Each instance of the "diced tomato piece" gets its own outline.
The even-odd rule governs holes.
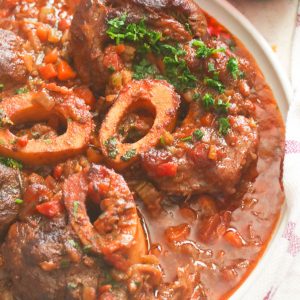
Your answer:
[[[55,66],[52,64],[47,64],[38,68],[40,74],[43,79],[47,80],[55,78],[57,75],[57,71],[56,73]]]
[[[57,165],[54,169],[53,171],[53,175],[56,180],[60,179],[60,178],[62,175],[63,171],[63,167],[61,165]]]
[[[189,151],[188,152],[194,163],[200,167],[205,167],[209,166],[212,162],[208,157],[209,149],[209,145],[203,143],[199,143],[195,145],[194,149],[192,149]]]
[[[58,26],[59,30],[64,31],[70,28],[71,24],[70,20],[68,19],[61,19],[58,24]]]
[[[207,113],[203,115],[200,120],[202,125],[205,126],[211,126],[214,120],[214,115],[211,113]]]
[[[111,47],[106,48],[104,55],[103,62],[104,67],[108,68],[106,69],[111,69],[114,71],[121,71],[123,68],[123,64],[121,59],[119,55],[118,55],[114,46],[109,46]]]
[[[161,164],[156,167],[155,174],[159,177],[171,177],[176,176],[177,172],[178,166],[176,163],[170,162],[165,163]]]
[[[57,48],[55,48],[47,54],[44,59],[44,61],[46,64],[51,63],[56,63],[58,58],[58,52]]]
[[[17,145],[22,148],[26,146],[28,143],[28,137],[26,134],[25,136],[19,137],[17,140]]]
[[[116,50],[117,54],[122,54],[125,50],[125,45],[124,44],[120,44],[116,46]]]
[[[70,65],[65,61],[61,60],[59,64],[58,63],[57,71],[58,75],[57,76],[59,80],[64,81],[68,80],[73,79],[76,77],[76,74]]]
[[[102,295],[103,293],[110,292],[112,289],[112,285],[108,284],[106,285],[102,285],[104,286],[99,287],[98,291],[99,295]]]
[[[52,218],[58,215],[61,211],[61,204],[57,201],[49,201],[44,203],[43,203],[36,206],[37,211],[41,214],[49,218]]]
[[[75,89],[74,90],[75,94],[80,98],[82,98],[85,102],[85,103],[91,107],[93,107],[96,101],[96,100],[93,94],[89,88],[87,87],[79,87]]]
[[[42,24],[37,28],[36,33],[39,38],[41,42],[46,42],[48,39],[49,31],[49,27],[43,24]]]

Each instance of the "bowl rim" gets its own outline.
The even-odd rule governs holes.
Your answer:
[[[286,72],[268,43],[249,20],[231,4],[223,0],[194,0],[199,4],[202,9],[215,18],[239,39],[249,51],[254,58],[257,64],[265,77],[266,81],[272,90],[285,123],[286,123],[289,106],[292,102],[293,96],[293,91],[290,81]],[[230,297],[230,300],[251,299],[251,290],[255,285],[259,277],[263,272],[276,250],[278,238],[281,237],[287,224],[289,211],[286,200],[281,211],[281,215],[265,250],[255,267],[244,281]]]
[[[268,43],[265,39],[248,19],[236,8],[231,4],[223,0],[195,0],[200,6],[204,10],[215,18],[239,39],[246,47],[253,56],[272,90],[276,99],[284,120],[286,122],[289,105],[291,104],[293,96],[293,91],[287,73],[283,68],[275,54]]]

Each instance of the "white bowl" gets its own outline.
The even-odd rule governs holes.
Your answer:
[[[272,89],[283,117],[286,122],[289,105],[292,100],[292,88],[285,72],[280,65],[271,48],[266,41],[254,27],[239,11],[226,1],[222,0],[196,0],[203,9],[222,24],[242,42],[254,57],[263,73],[267,82]],[[258,263],[256,267],[244,282],[231,297],[232,300],[249,299],[253,300],[251,290],[255,289],[255,284],[264,270],[272,261],[272,256],[276,251],[276,246],[275,244],[276,238],[281,236],[286,225],[288,211],[285,205],[282,210],[282,214],[271,240],[263,256]]]

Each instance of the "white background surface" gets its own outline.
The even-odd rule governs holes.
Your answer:
[[[295,25],[297,12],[298,0],[227,0],[240,10],[254,25],[262,34],[266,39],[275,51],[281,63],[290,77],[290,68],[291,46]]]

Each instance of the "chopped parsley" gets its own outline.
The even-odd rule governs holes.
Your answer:
[[[224,113],[222,114],[227,114],[228,112],[228,108],[229,108],[231,104],[228,102],[230,101],[224,102],[220,99],[219,99],[216,104],[215,106],[217,113],[221,114]]]
[[[92,245],[87,245],[83,247],[83,252],[85,253],[89,253],[92,247]]]
[[[108,21],[109,29],[108,27],[107,33],[110,38],[116,41],[117,45],[118,44],[123,40],[125,39],[125,34],[124,32],[126,28],[126,24],[125,23],[127,17],[125,14],[120,17],[119,17],[109,20]]]
[[[133,42],[137,44],[139,53],[144,53],[153,52],[155,55],[163,57],[163,62],[165,66],[165,72],[164,76],[170,83],[174,85],[177,90],[183,91],[189,88],[194,88],[196,85],[197,78],[192,74],[188,67],[186,61],[182,58],[187,54],[179,45],[172,45],[161,42],[162,35],[158,32],[148,29],[143,18],[138,24],[132,23],[126,24],[127,15],[122,15],[121,17],[110,20],[108,22],[109,27],[107,31],[108,36],[118,44],[122,42]],[[152,77],[162,79],[162,76],[155,72],[157,68],[146,61],[143,58],[141,61],[136,63],[134,67],[134,79],[143,79],[147,77]]]
[[[10,158],[0,157],[0,163],[9,167],[14,168],[12,169],[17,169],[21,170],[23,167],[22,163],[14,159]]]
[[[212,95],[210,93],[206,93],[203,97],[202,100],[203,105],[206,110],[211,109],[209,108],[213,107],[214,103],[214,99]]]
[[[73,213],[76,218],[77,216],[79,205],[80,204],[79,201],[74,201],[73,206]]]
[[[210,77],[205,77],[204,80],[204,84],[205,84],[210,87],[214,89],[220,93],[224,93],[225,89],[224,85],[219,80],[208,78]]]
[[[193,138],[194,136],[195,140],[199,141],[202,140],[203,136],[204,138],[204,134],[200,129],[196,129],[193,133]]]
[[[116,158],[119,152],[118,151],[116,147],[117,145],[117,139],[114,137],[109,138],[107,141],[106,140],[104,144],[108,152],[108,154],[109,158],[114,159]]]
[[[133,79],[139,80],[150,77],[156,79],[162,79],[163,76],[159,74],[158,70],[155,65],[151,64],[147,59],[142,59],[138,64],[134,64],[133,67],[134,74],[133,75]]]
[[[198,58],[207,58],[216,53],[223,52],[225,52],[225,48],[211,48],[206,45],[203,41],[199,40],[193,40],[192,45],[193,47],[197,48],[196,50],[196,54]]]
[[[236,79],[244,77],[244,73],[239,70],[239,63],[237,59],[233,57],[230,57],[227,63],[227,69],[231,74],[233,78],[233,79],[237,80]]]
[[[19,95],[22,94],[28,93],[29,91],[27,87],[23,87],[18,89],[14,92]]]
[[[179,139],[183,142],[193,142],[193,137],[192,136],[189,136]]]
[[[67,284],[67,288],[70,289],[76,289],[78,285],[76,284],[78,283],[70,282]]]
[[[215,66],[213,62],[209,62],[208,65],[208,71],[211,72],[215,72]]]
[[[219,133],[222,135],[227,135],[231,127],[229,122],[228,118],[223,117],[218,119],[219,129]]]
[[[132,149],[128,151],[122,156],[121,155],[121,160],[126,162],[130,160],[134,157],[136,156],[136,149]]]
[[[184,25],[186,30],[192,35],[193,34],[192,29],[190,23],[186,22]]]
[[[66,269],[64,268],[68,268],[70,265],[70,261],[66,259],[62,259],[60,262],[60,267]]]
[[[142,42],[142,45],[145,50],[149,49],[158,42],[161,38],[161,33],[155,31],[149,30],[146,26],[144,19],[137,23],[132,23],[126,24],[127,15],[125,14],[120,17],[115,18],[107,21],[109,26],[107,32],[108,36],[118,44],[125,41],[134,42]]]
[[[115,72],[115,68],[113,66],[109,66],[108,68],[109,72],[114,73]]]
[[[192,98],[194,102],[195,101],[198,101],[200,99],[201,95],[199,93],[195,93]]]
[[[80,247],[79,243],[73,240],[74,239],[70,239],[67,241],[70,246],[76,249],[80,249]]]
[[[166,146],[166,141],[164,137],[162,135],[160,138],[160,143],[162,146]]]
[[[15,203],[19,205],[22,204],[23,204],[24,201],[21,199],[17,199],[16,198]]]

